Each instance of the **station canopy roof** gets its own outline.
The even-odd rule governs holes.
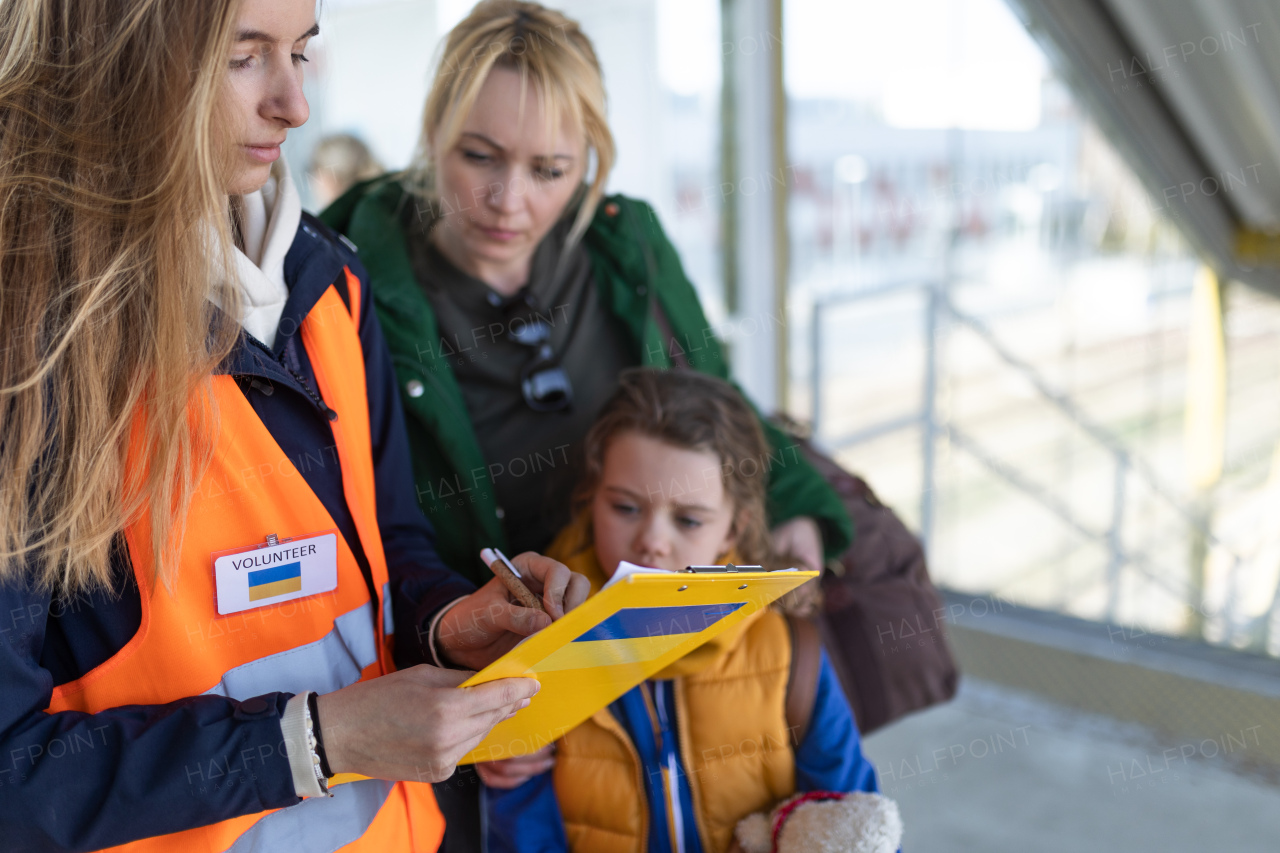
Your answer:
[[[1156,205],[1164,206],[1202,256],[1222,274],[1280,295],[1280,4],[1273,0],[1007,0],[1056,66],[1142,180]]]

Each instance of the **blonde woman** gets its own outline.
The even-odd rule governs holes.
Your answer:
[[[677,348],[696,369],[726,378],[727,364],[677,256],[648,204],[603,192],[615,157],[599,63],[588,39],[573,20],[535,3],[485,0],[448,34],[428,99],[418,159],[408,171],[359,184],[322,214],[322,219],[353,240],[370,275],[375,304],[390,344],[407,418],[419,503],[439,532],[439,551],[447,564],[477,579],[484,573],[475,553],[496,543],[519,550],[542,550],[567,518],[571,480],[563,476],[596,413],[627,366],[668,366]],[[846,547],[853,531],[836,495],[778,431],[764,425],[772,448],[757,469],[766,473],[775,545],[817,567]]]
[[[696,369],[727,379],[727,363],[680,262],[651,208],[639,200],[603,194],[615,156],[599,62],[591,43],[572,19],[535,3],[485,0],[448,34],[425,107],[419,155],[410,170],[357,185],[321,215],[323,220],[353,240],[370,275],[375,304],[391,349],[407,420],[418,502],[439,533],[438,546],[445,563],[478,581],[484,571],[475,554],[488,545],[541,552],[568,518],[573,464],[583,437],[626,367],[670,365],[678,352]],[[768,478],[767,494],[774,545],[815,568],[847,548],[853,530],[837,496],[778,430],[762,422],[770,447],[765,459],[752,461],[753,471]],[[546,759],[490,767],[485,780],[511,786],[548,766]],[[476,827],[473,776],[437,792],[457,800],[466,825]],[[475,848],[475,833],[457,845],[450,829],[450,851]]]
[[[526,705],[537,684],[522,678],[459,691],[462,674],[419,662],[479,667],[547,622],[547,615],[511,605],[497,582],[479,590],[442,566],[414,498],[394,377],[361,266],[339,240],[301,209],[279,146],[309,115],[301,86],[307,41],[317,32],[314,0],[100,0],[7,0],[0,9],[0,320],[7,336],[0,363],[0,834],[4,850],[396,850],[435,849],[443,829],[430,787],[499,720]],[[573,606],[586,592],[563,566],[532,554],[520,557],[553,615]],[[337,773],[371,777],[328,787]]]

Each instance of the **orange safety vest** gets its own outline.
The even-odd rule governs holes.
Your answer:
[[[376,601],[346,540],[338,535],[338,584],[333,591],[224,616],[218,615],[212,553],[261,544],[270,533],[282,540],[336,529],[334,520],[265,427],[230,375],[212,378],[221,425],[215,451],[192,501],[172,592],[154,585],[147,517],[129,526],[124,533],[141,596],[142,614],[139,631],[118,653],[76,681],[55,687],[48,711],[94,712],[131,704],[163,704],[203,693],[243,700],[273,691],[323,693],[391,672],[392,629],[388,573],[376,516],[374,473],[363,356],[358,334],[359,278],[346,270],[351,309],[331,285],[300,326],[322,399],[339,415],[331,422],[346,500],[373,576]],[[429,784],[365,780],[334,786],[332,798],[310,798],[288,808],[267,811],[111,848],[132,851],[364,851],[436,851],[445,827]],[[207,766],[186,769],[193,787],[243,783],[253,767],[242,761],[239,781],[232,772],[239,755],[211,756]]]

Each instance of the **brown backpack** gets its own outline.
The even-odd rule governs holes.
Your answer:
[[[797,434],[793,424],[783,423],[778,424],[792,434],[809,462],[838,493],[854,523],[855,538],[851,547],[828,565],[821,578],[822,606],[816,619],[821,638],[856,716],[860,732],[865,734],[911,712],[951,699],[957,689],[958,671],[947,644],[943,627],[945,610],[929,576],[922,545],[890,508],[883,505],[863,479],[846,471]]]

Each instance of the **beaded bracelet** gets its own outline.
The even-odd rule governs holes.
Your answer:
[[[329,770],[321,738],[318,716],[317,694],[309,691],[307,699],[306,727],[313,769],[318,784],[322,792],[329,797],[333,796],[328,787],[328,780],[332,775]]]

